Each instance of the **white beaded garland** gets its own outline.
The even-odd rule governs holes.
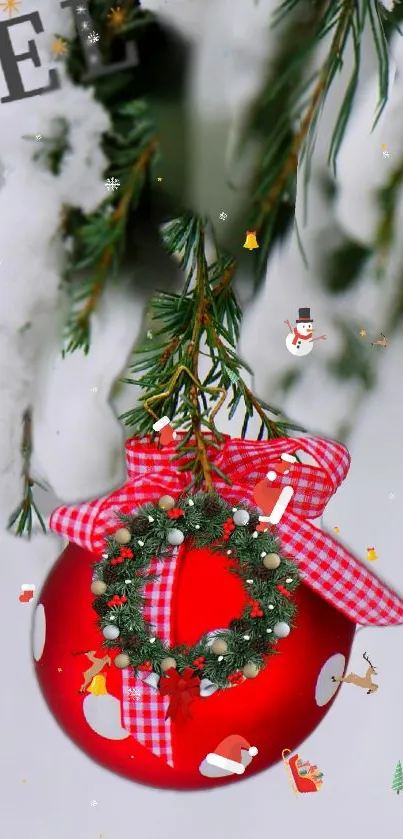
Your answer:
[[[248,523],[250,519],[249,513],[245,510],[241,509],[234,511],[233,520],[235,525],[240,526],[246,526]]]
[[[178,529],[174,528],[169,530],[167,534],[167,540],[170,545],[174,546],[178,546],[182,544],[185,538],[183,532]]]
[[[286,623],[282,621],[278,622],[278,624],[277,622],[273,628],[274,632],[278,638],[284,638],[288,636],[291,630],[290,626]]]
[[[120,633],[119,628],[113,625],[106,625],[103,629],[103,636],[108,640],[115,640],[119,637]]]

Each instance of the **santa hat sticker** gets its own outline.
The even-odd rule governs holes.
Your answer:
[[[250,745],[246,739],[239,735],[230,735],[223,740],[216,748],[214,752],[209,753],[200,765],[199,770],[203,776],[212,778],[223,777],[230,775],[243,775],[247,766],[251,763],[252,759],[258,754],[258,749]]]

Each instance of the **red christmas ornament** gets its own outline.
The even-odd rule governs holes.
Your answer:
[[[279,761],[285,745],[293,751],[312,733],[328,711],[340,686],[331,679],[343,675],[357,625],[390,625],[403,623],[403,601],[331,537],[309,521],[318,518],[348,471],[349,457],[345,447],[331,441],[308,438],[256,442],[226,439],[222,452],[212,448],[208,455],[231,480],[230,486],[217,476],[214,487],[233,506],[239,505],[240,499],[253,504],[253,487],[249,482],[250,472],[264,476],[283,454],[302,449],[315,459],[319,467],[300,465],[287,476],[293,484],[293,500],[275,530],[286,555],[295,556],[304,579],[296,591],[297,620],[289,636],[278,640],[278,652],[255,678],[245,678],[241,672],[231,674],[228,689],[217,690],[206,679],[200,678],[200,696],[191,705],[192,717],[184,722],[180,715],[165,719],[171,697],[160,693],[157,674],[142,666],[139,673],[114,665],[115,653],[103,648],[103,638],[95,622],[91,589],[95,559],[103,552],[105,534],[116,519],[116,510],[132,510],[149,500],[156,503],[163,493],[178,497],[191,480],[190,473],[177,471],[168,454],[147,441],[131,440],[127,444],[128,482],[105,499],[55,511],[50,522],[54,530],[82,543],[69,545],[53,568],[42,589],[34,615],[33,648],[37,678],[50,709],[62,728],[87,754],[107,768],[137,782],[177,790],[204,789],[239,781],[239,771],[203,775],[206,756],[217,753],[218,744],[235,735],[259,750],[244,774],[249,777]],[[168,646],[195,644],[205,633],[225,628],[240,614],[248,601],[241,580],[230,571],[231,557],[193,548],[185,542],[171,559],[164,558],[161,572],[158,556],[150,570],[161,577],[145,586],[145,616]],[[129,691],[138,691],[139,698],[131,702]],[[150,453],[150,469],[143,469]]]

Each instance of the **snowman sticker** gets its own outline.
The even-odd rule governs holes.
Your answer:
[[[320,340],[326,340],[326,335],[321,335],[314,339],[313,324],[313,320],[310,314],[310,308],[299,308],[299,316],[296,322],[296,326],[293,328],[288,320],[284,321],[290,330],[286,340],[286,346],[289,352],[296,356],[304,356],[310,353],[313,348],[313,342]]]

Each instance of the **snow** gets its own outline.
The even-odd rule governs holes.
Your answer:
[[[72,30],[71,14],[52,0],[41,0],[40,12],[45,32],[35,37],[43,68],[35,68],[29,60],[20,65],[26,88],[46,85],[48,68],[55,67],[62,78],[60,91],[1,105],[0,164],[0,525],[4,525],[20,496],[20,416],[29,403],[35,408],[35,470],[53,489],[40,500],[47,514],[58,500],[71,502],[108,491],[124,480],[123,432],[115,415],[135,403],[137,388],[123,388],[112,401],[110,388],[123,369],[142,322],[141,299],[116,290],[107,294],[94,324],[94,341],[87,359],[79,354],[62,361],[59,352],[64,305],[58,288],[64,257],[58,231],[63,205],[69,203],[89,211],[105,198],[104,161],[98,141],[109,120],[89,89],[73,88],[63,76],[63,62],[49,61],[53,33],[68,37]],[[206,824],[214,823],[220,837],[238,839],[261,828],[263,815],[256,803],[270,798],[270,823],[287,835],[353,839],[358,831],[368,839],[395,834],[401,816],[390,788],[397,759],[396,720],[400,720],[402,627],[358,630],[349,667],[354,670],[366,649],[379,668],[380,691],[373,697],[342,688],[328,716],[303,747],[303,754],[325,768],[323,793],[302,809],[290,806],[290,792],[282,764],[248,781],[215,792],[181,795],[147,789],[108,773],[85,757],[61,732],[42,701],[32,670],[30,637],[32,608],[17,601],[21,585],[33,578],[37,592],[63,546],[61,540],[37,534],[30,545],[0,533],[3,623],[9,641],[3,645],[4,688],[1,694],[0,739],[2,744],[1,797],[2,824],[9,835],[67,839],[101,834],[112,839],[127,832],[127,809],[109,805],[127,794],[149,839],[157,839],[161,827],[147,815],[163,801],[166,836],[175,837],[190,820],[194,839],[205,837]],[[327,507],[324,525],[340,527],[340,538],[364,558],[366,544],[375,545],[379,557],[375,569],[394,589],[403,591],[403,567],[400,560],[402,473],[395,456],[403,446],[401,368],[403,339],[396,335],[379,355],[378,387],[367,395],[353,381],[337,381],[329,375],[328,365],[340,346],[335,320],[352,318],[374,331],[381,331],[394,301],[402,248],[396,236],[386,282],[378,284],[369,265],[362,283],[330,300],[321,285],[323,252],[339,238],[338,224],[361,242],[369,242],[378,218],[372,191],[386,181],[400,151],[402,82],[398,72],[394,78],[392,97],[377,130],[369,134],[377,89],[374,50],[367,44],[364,57],[360,103],[353,115],[340,158],[336,212],[327,204],[318,185],[326,162],[328,133],[348,74],[349,60],[325,108],[310,186],[308,224],[300,227],[310,266],[304,267],[294,234],[272,255],[263,289],[252,299],[245,315],[241,351],[254,370],[254,390],[274,404],[280,403],[291,417],[319,434],[335,435],[348,417],[352,418],[350,475]],[[248,0],[229,4],[228,0],[148,0],[145,6],[158,9],[197,44],[191,83],[194,181],[189,187],[191,207],[216,215],[224,209],[230,223],[240,204],[240,194],[227,186],[228,170],[239,187],[248,173],[256,150],[253,145],[235,166],[234,151],[249,98],[259,87],[267,45],[275,39],[266,22],[274,2]],[[302,363],[299,381],[284,397],[279,378],[296,364],[286,349],[284,319],[293,319],[302,305],[310,305],[317,330],[328,335]],[[25,134],[51,136],[60,117],[68,120],[72,148],[58,177],[51,176],[32,160],[39,143],[22,139]],[[26,24],[13,28],[15,52],[25,52],[32,30]],[[221,413],[221,431],[239,433],[239,416],[232,423]],[[397,38],[392,47],[397,70],[401,72],[402,44]],[[343,822],[328,819],[343,798]],[[203,819],[194,821],[193,813],[203,800]],[[24,15],[40,5],[24,0]],[[100,806],[94,811],[88,806],[95,792]],[[391,158],[382,157],[381,143],[386,143]],[[0,98],[7,92],[0,72]]]

